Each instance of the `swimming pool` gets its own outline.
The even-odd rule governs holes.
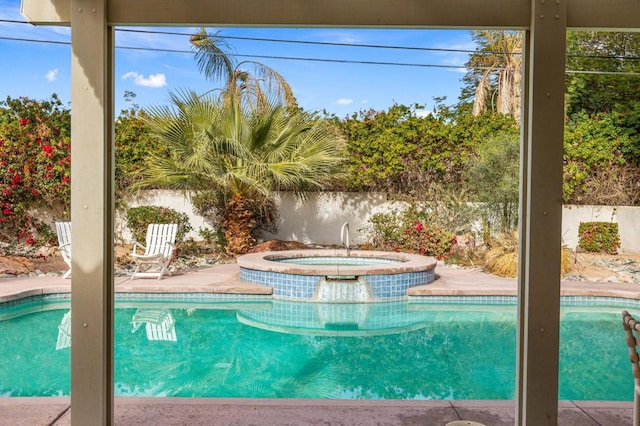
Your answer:
[[[501,304],[487,304],[485,299],[438,299],[377,304],[314,304],[254,298],[225,298],[170,300],[159,297],[154,300],[118,299],[116,305],[115,394],[123,396],[303,398],[376,399],[514,399],[516,319],[515,300],[503,298]],[[0,310],[0,396],[39,396],[68,395],[70,391],[70,350],[65,328],[65,316],[69,311],[68,299],[35,300]],[[594,306],[591,301],[589,306],[564,305],[562,309],[560,363],[560,399],[595,400],[633,400],[633,383],[619,317],[621,309],[639,310],[635,304]]]

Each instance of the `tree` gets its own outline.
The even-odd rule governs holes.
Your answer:
[[[510,132],[518,136],[517,124],[512,117],[504,114],[489,113],[473,116],[465,112],[461,113],[439,103],[434,112],[423,117],[416,115],[417,106],[394,105],[387,111],[365,111],[338,122],[347,139],[347,169],[349,174],[345,184],[348,190],[363,191],[381,191],[389,193],[425,197],[435,185],[448,187],[459,192],[463,179],[463,174],[470,157],[474,155],[479,142],[500,132]]]
[[[215,81],[220,79],[225,87],[211,90],[218,91],[223,99],[237,98],[242,99],[250,108],[270,108],[272,99],[276,99],[282,104],[293,108],[298,107],[292,90],[284,78],[272,68],[255,61],[245,61],[237,63],[233,60],[232,54],[228,52],[229,47],[224,40],[216,34],[209,34],[202,28],[198,33],[194,34],[190,40],[195,50],[195,57],[199,70],[209,79]]]
[[[624,112],[629,109],[638,109],[637,105],[640,101],[638,94],[640,78],[636,75],[627,75],[622,73],[640,73],[640,33],[570,31],[567,37],[567,70],[581,72],[568,72],[566,79],[567,94],[566,99],[566,112],[569,117],[581,112],[590,115],[596,113],[617,111]]]
[[[484,203],[485,210],[484,225],[489,225],[500,232],[512,230],[516,227],[518,220],[517,212],[519,199],[519,157],[520,153],[519,138],[513,135],[503,134],[483,141],[478,148],[478,157],[472,162],[467,174],[469,185],[475,193],[478,201]]]
[[[479,30],[473,32],[473,38],[479,46],[478,53],[472,54],[466,65],[469,70],[463,80],[467,85],[461,96],[462,100],[473,98],[472,114],[476,116],[486,111],[492,111],[513,116],[518,122],[520,117],[521,82],[522,78],[521,66],[522,62],[522,36],[520,32],[512,31]]]
[[[635,205],[640,204],[640,171],[637,166],[640,159],[640,134],[628,124],[637,123],[640,116],[640,107],[636,111],[630,110],[623,113],[614,112],[593,114],[590,118],[586,113],[575,114],[569,118],[565,127],[564,160],[564,177],[563,188],[565,201],[572,204]]]
[[[120,200],[123,195],[135,188],[137,182],[142,179],[142,171],[146,166],[146,160],[151,152],[163,157],[167,154],[166,150],[161,144],[159,140],[151,135],[150,130],[145,120],[146,112],[135,105],[131,109],[122,110],[115,123],[115,168],[116,196]]]
[[[213,192],[219,196],[227,253],[234,255],[245,253],[253,244],[257,208],[270,204],[272,191],[283,190],[299,191],[322,187],[339,169],[342,150],[341,140],[334,128],[325,121],[298,110],[292,111],[276,102],[262,105],[259,109],[251,108],[234,97],[228,97],[224,103],[214,96],[199,96],[192,92],[171,95],[172,105],[150,110],[147,120],[152,132],[162,141],[169,152],[168,156],[152,155],[143,184],[182,190],[194,194]]]

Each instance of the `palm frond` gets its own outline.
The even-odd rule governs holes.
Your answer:
[[[207,79],[214,80],[218,79],[227,81],[233,73],[234,65],[225,49],[229,49],[229,47],[223,39],[217,37],[217,34],[208,34],[203,27],[199,32],[190,37],[190,41],[195,51],[195,58],[199,71],[203,73]]]

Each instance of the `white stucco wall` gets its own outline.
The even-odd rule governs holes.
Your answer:
[[[344,223],[349,223],[349,230],[350,242],[355,245],[366,242],[366,234],[365,230],[368,225],[368,220],[374,213],[387,212],[400,203],[387,201],[386,195],[373,193],[310,193],[305,201],[298,199],[291,193],[279,193],[276,197],[276,201],[279,207],[278,233],[264,236],[266,239],[273,238],[284,240],[294,240],[307,244],[311,243],[327,245],[341,243],[341,230]]]
[[[264,239],[276,239],[326,245],[341,243],[341,229],[344,223],[349,222],[350,240],[352,246],[366,242],[366,230],[369,218],[375,213],[384,212],[400,207],[402,203],[388,201],[385,194],[377,193],[321,193],[308,193],[306,200],[297,199],[292,193],[276,193],[275,198],[279,210],[278,233],[264,235]],[[580,222],[593,221],[618,222],[621,241],[620,253],[640,253],[640,207],[582,206],[567,205],[563,207],[562,243],[573,250],[578,245],[578,229]],[[140,198],[128,200],[128,207],[151,205],[168,207],[188,215],[193,230],[186,236],[200,241],[199,228],[213,228],[204,218],[194,213],[190,201],[178,191],[146,191]],[[116,221],[116,235],[124,241],[130,242],[131,236],[124,219],[123,212],[119,210]]]
[[[598,221],[605,222],[617,222],[621,241],[620,253],[640,253],[640,207],[622,206],[572,206],[568,205],[563,207],[563,224],[562,233],[563,243],[572,249],[576,249],[578,242],[578,229],[580,222]]]
[[[173,209],[181,213],[185,213],[189,218],[189,222],[193,229],[186,237],[196,240],[203,240],[198,233],[199,228],[211,228],[202,216],[195,214],[190,200],[179,191],[159,190],[142,191],[140,196],[127,199],[125,202],[127,208],[136,207],[145,205],[152,206],[160,206]],[[126,210],[121,209],[117,209],[115,223],[115,232],[116,238],[126,242],[131,242],[132,238],[131,233],[126,225]]]

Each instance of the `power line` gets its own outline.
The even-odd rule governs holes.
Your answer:
[[[349,43],[327,42],[314,41],[294,40],[267,38],[251,37],[233,36],[215,35],[216,38],[222,39],[239,40],[268,42],[296,44],[317,45],[344,47],[356,47],[382,49],[409,50],[416,51],[430,51],[443,52],[464,53],[487,54],[497,54],[520,55],[520,52],[503,52],[481,51],[465,49],[440,48],[384,45]],[[188,36],[192,36],[193,34],[165,31],[127,29],[119,28],[115,31],[124,32],[158,34]]]
[[[222,39],[239,40],[295,44],[320,45],[342,47],[356,47],[382,49],[409,50],[418,51],[430,51],[460,53],[492,54],[520,55],[522,52],[508,52],[486,51],[481,51],[466,49],[438,48],[428,47],[419,47],[369,44],[347,43],[329,42],[294,40],[267,38],[251,37],[233,36],[215,35],[216,38]],[[150,34],[158,34],[169,35],[186,36],[190,37],[195,34],[171,31],[149,30],[144,30],[125,28],[116,28],[116,32],[124,32]],[[0,19],[0,22],[26,24],[30,23],[23,21],[4,20]]]
[[[346,60],[323,58],[300,57],[265,55],[237,54],[229,52],[228,56],[261,59],[269,59],[318,62],[340,63],[351,64],[378,65],[424,67],[446,68],[453,69],[462,69],[467,67],[464,65],[452,65],[430,64],[394,62],[374,61],[366,61]],[[115,49],[146,51],[169,53],[193,54],[193,50],[186,50],[159,48],[124,46],[116,46]],[[5,37],[0,36],[0,40],[45,43],[63,45],[71,45],[70,42],[53,41],[21,38]],[[485,67],[474,67],[474,69],[489,69]]]
[[[241,40],[269,42],[300,44],[321,45],[344,47],[357,47],[383,49],[410,50],[417,51],[430,51],[454,53],[465,53],[481,55],[521,55],[522,51],[507,52],[503,51],[481,50],[443,48],[421,47],[384,45],[349,43],[324,42],[265,38],[249,37],[233,36],[215,35],[216,38],[223,39]],[[635,60],[640,60],[640,56],[602,55],[581,55],[571,54],[567,57],[598,59],[612,59]],[[119,28],[115,31],[125,32],[140,33],[173,35],[186,36],[192,36],[193,34],[166,31],[148,30],[140,30]]]
[[[467,49],[440,48],[384,45],[349,43],[327,42],[281,39],[252,37],[233,36],[215,35],[215,37],[221,39],[240,40],[268,42],[296,44],[319,45],[342,47],[353,47],[402,50],[419,51],[429,51],[453,53],[464,53],[480,55],[522,55],[521,51],[508,52],[500,51],[483,51]],[[150,34],[156,34],[186,36],[190,37],[195,34],[172,31],[148,30],[144,30],[125,28],[116,28],[116,32],[124,32]],[[604,55],[586,55],[568,54],[567,57],[574,58],[603,59],[640,60],[640,56]],[[25,21],[9,20],[0,19],[0,22],[8,23],[27,24],[31,24]]]
[[[414,63],[396,62],[372,61],[343,60],[339,59],[283,56],[240,54],[229,53],[228,56],[258,59],[266,59],[334,63],[364,65],[398,66],[411,67],[433,68],[456,69],[471,69],[486,70],[490,69],[499,70],[517,70],[509,68],[497,68],[477,66]],[[115,46],[116,49],[128,50],[149,51],[165,53],[193,54],[193,50],[185,50],[161,48],[140,47],[128,46]],[[63,45],[71,46],[70,42],[44,40],[0,36],[0,40],[37,43]],[[566,70],[567,73],[578,74],[619,75],[635,76],[640,74],[640,72],[593,71],[581,70]]]

